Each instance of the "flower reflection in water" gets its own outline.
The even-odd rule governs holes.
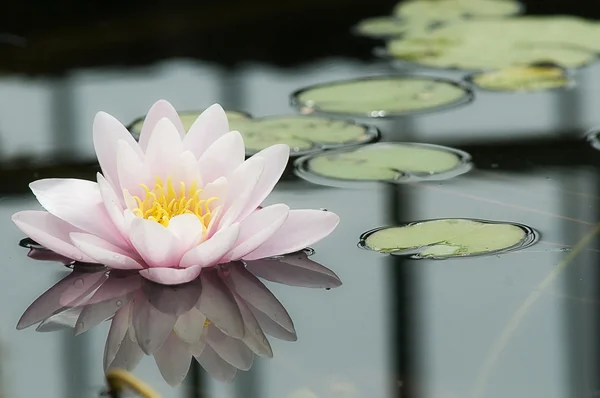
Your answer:
[[[179,385],[187,375],[193,357],[215,379],[226,382],[232,381],[238,370],[250,370],[255,355],[271,358],[273,354],[267,335],[292,342],[297,339],[293,322],[285,308],[259,278],[288,285],[315,288],[333,288],[341,285],[341,281],[332,271],[309,259],[310,252],[306,250],[279,257],[252,261],[226,263],[214,268],[204,269],[199,277],[189,283],[172,286],[157,284],[140,276],[138,272],[113,270],[94,264],[71,263],[72,272],[35,300],[23,314],[17,326],[22,329],[38,324],[37,331],[51,331],[72,328],[77,335],[107,320],[111,322],[104,353],[104,370],[116,368],[133,370],[145,354],[153,356],[160,371],[166,382],[173,386]],[[58,261],[68,264],[68,259],[40,247],[27,245],[30,249],[29,256],[36,259]]]

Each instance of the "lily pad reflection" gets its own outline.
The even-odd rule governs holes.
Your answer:
[[[379,143],[372,145],[336,151],[300,158],[296,164],[296,174],[309,181],[326,185],[337,185],[341,182],[355,182],[376,181],[399,182],[411,182],[430,179],[446,179],[466,172],[471,169],[470,157],[467,153],[450,148],[435,145],[412,143]]]
[[[567,87],[573,84],[565,69],[555,66],[534,65],[532,66],[512,67],[503,69],[496,71],[487,72],[474,75],[469,79],[479,87],[487,90],[496,91],[539,91]]]
[[[520,66],[546,62],[566,67],[579,67],[590,63],[595,60],[600,49],[600,24],[575,17],[559,16],[544,17],[540,16],[529,16],[503,19],[469,19],[454,23],[441,25],[431,30],[421,31],[392,40],[387,43],[388,54],[395,58],[433,67],[466,69],[471,70],[494,70],[514,66]]]
[[[497,254],[503,252],[521,249],[535,243],[536,235],[532,229],[520,224],[468,219],[440,219],[416,222],[396,227],[382,228],[367,232],[361,236],[359,247],[383,253],[388,253],[408,256],[412,258],[429,258],[440,259],[489,254]]]
[[[473,94],[466,86],[454,81],[423,76],[384,76],[380,77],[365,78],[333,82],[304,88],[292,94],[291,103],[304,114],[317,113],[349,115],[368,117],[393,117],[433,111],[453,106],[464,104],[471,100]]]

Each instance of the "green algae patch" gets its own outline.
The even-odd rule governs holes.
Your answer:
[[[455,105],[470,101],[472,94],[468,89],[453,81],[419,76],[399,76],[391,77],[378,77],[340,81],[309,87],[298,91],[292,95],[292,104],[303,113],[308,114],[315,112],[372,117],[390,117],[433,110],[451,105]]]
[[[535,241],[535,235],[530,228],[518,224],[466,219],[439,219],[419,222],[397,227],[384,228],[366,233],[361,238],[360,247],[379,252],[410,256],[414,258],[448,258],[452,257],[491,254],[527,247]]]

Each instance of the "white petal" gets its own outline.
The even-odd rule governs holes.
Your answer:
[[[85,254],[99,263],[111,268],[124,270],[143,269],[144,267],[127,252],[94,235],[83,233],[71,233],[70,238],[74,245]]]
[[[201,241],[203,233],[203,225],[199,218],[193,214],[183,214],[172,218],[169,222],[167,229],[179,240],[180,249],[183,254],[198,245]]]
[[[202,187],[204,184],[198,167],[197,160],[190,150],[186,150],[180,154],[176,163],[176,166],[173,172],[173,184],[179,184],[179,182],[184,182],[185,186],[189,188],[192,183],[195,182],[197,187]]]
[[[126,230],[124,226],[123,211],[124,210],[122,197],[117,195],[112,187],[99,172],[97,175],[97,181],[101,196],[108,215],[111,220],[124,239],[126,240]]]
[[[339,217],[334,213],[328,211],[312,210],[291,210],[286,220],[276,233],[259,247],[248,255],[244,256],[244,260],[252,260],[295,252],[305,248],[317,242],[330,234],[339,223]]]
[[[151,267],[173,267],[178,265],[181,258],[181,252],[179,246],[179,242],[172,232],[157,222],[136,217],[132,220],[129,234],[132,244],[146,263]]]
[[[149,175],[154,176],[160,176],[165,181],[170,174],[175,170],[179,156],[183,153],[183,147],[180,136],[176,128],[169,119],[163,118],[157,124],[150,138],[146,152],[145,162],[145,166],[148,170]]]
[[[289,211],[289,207],[283,204],[278,204],[266,207],[254,212],[240,223],[240,232],[233,249],[225,256],[224,261],[230,261],[239,259],[256,249],[274,234],[281,226],[287,218]]]
[[[137,196],[143,199],[145,194],[144,190],[139,184],[145,184],[147,185],[152,182],[143,161],[134,154],[130,146],[121,141],[117,145],[117,167],[120,184],[120,193],[124,190],[129,191],[131,195]]]
[[[198,158],[206,151],[208,147],[220,137],[230,131],[226,113],[220,105],[214,104],[205,110],[196,120],[192,125],[183,140],[184,147],[189,150]]]
[[[170,268],[151,268],[140,271],[140,275],[149,280],[164,285],[174,285],[187,283],[197,278],[200,274],[202,267],[200,266],[193,266],[184,269]]]
[[[203,154],[198,161],[198,166],[203,179],[205,183],[211,182],[220,177],[224,177],[228,175],[240,165],[244,162],[245,156],[245,149],[243,139],[240,133],[236,131],[232,131],[222,136],[213,143]]]
[[[185,130],[178,114],[174,107],[166,100],[160,100],[153,104],[144,120],[140,134],[139,143],[140,146],[145,152],[149,144],[150,138],[153,133],[156,126],[161,119],[166,118],[172,123],[182,138],[185,134]]]
[[[239,224],[237,223],[217,232],[217,233],[210,238],[199,245],[190,250],[184,254],[179,265],[184,268],[194,266],[207,267],[217,264],[229,250],[233,247],[239,234],[240,228]]]

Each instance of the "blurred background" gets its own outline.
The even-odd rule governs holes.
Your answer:
[[[478,92],[473,104],[424,116],[374,121],[387,141],[412,141],[441,144],[465,150],[472,155],[478,170],[460,179],[429,189],[399,186],[368,190],[345,190],[311,185],[297,180],[285,181],[269,199],[269,203],[285,202],[296,208],[327,208],[341,215],[343,222],[330,239],[316,245],[316,260],[337,272],[345,284],[340,289],[315,292],[270,285],[298,326],[298,343],[274,342],[275,357],[269,361],[258,359],[250,372],[241,372],[232,386],[213,382],[196,366],[183,387],[172,390],[161,378],[152,359],[145,358],[135,373],[166,397],[358,398],[399,397],[408,398],[511,397],[600,397],[598,327],[598,243],[595,237],[564,274],[553,280],[552,295],[545,292],[506,346],[498,343],[505,327],[544,279],[599,219],[598,153],[582,139],[586,131],[600,124],[600,66],[596,63],[577,71],[577,85],[571,90],[516,93]],[[92,178],[96,167],[91,135],[92,117],[102,109],[126,124],[143,115],[155,101],[164,97],[180,110],[199,110],[215,103],[256,116],[293,114],[288,95],[301,87],[341,79],[397,73],[401,70],[373,54],[375,40],[351,34],[351,27],[364,18],[389,14],[397,0],[182,1],[3,1],[0,16],[0,215],[4,225],[1,243],[5,258],[0,288],[0,397],[97,397],[103,389],[102,356],[107,330],[105,325],[74,339],[69,333],[37,334],[32,330],[18,332],[13,328],[24,308],[65,272],[57,265],[29,260],[17,246],[21,234],[8,220],[15,211],[36,206],[26,184],[35,179],[53,176]],[[432,261],[415,262],[382,256],[355,248],[360,233],[378,226],[439,217],[469,217],[520,222],[538,229],[546,242],[520,254],[436,263]],[[589,1],[523,1],[527,14],[569,14],[591,19],[600,18],[600,3]],[[430,73],[438,77],[461,78],[460,70],[438,70]],[[502,346],[490,375],[481,376],[481,370]],[[473,392],[483,377],[487,388],[479,395]],[[417,71],[417,65],[405,65],[403,71]]]

